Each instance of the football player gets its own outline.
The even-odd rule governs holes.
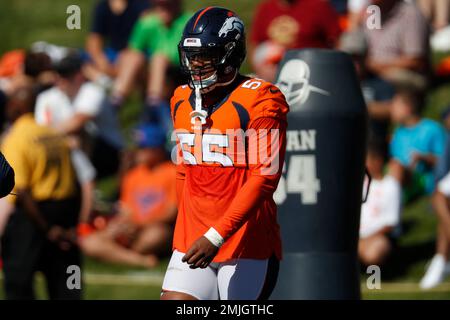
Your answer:
[[[179,46],[179,55],[182,68],[189,76],[189,84],[177,88],[171,100],[171,113],[175,129],[173,137],[177,140],[177,181],[178,213],[173,242],[173,253],[163,282],[161,300],[181,299],[268,299],[275,285],[281,253],[281,242],[273,194],[277,186],[284,161],[288,106],[284,96],[276,86],[262,80],[243,76],[238,71],[246,55],[244,23],[233,11],[219,7],[207,7],[195,13],[186,25]]]

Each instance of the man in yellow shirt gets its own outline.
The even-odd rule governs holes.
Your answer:
[[[40,270],[45,275],[50,299],[81,299],[81,287],[67,288],[67,268],[72,265],[80,266],[80,251],[74,244],[73,229],[77,226],[80,204],[74,171],[72,167],[69,148],[64,139],[50,128],[38,125],[35,121],[32,112],[35,102],[35,95],[32,88],[24,87],[18,89],[10,98],[6,111],[12,125],[2,144],[2,151],[15,171],[15,187],[13,191],[16,195],[9,196],[8,200],[14,203],[14,212],[10,217],[1,241],[4,266],[4,284],[7,299],[34,299],[33,278],[35,271]]]

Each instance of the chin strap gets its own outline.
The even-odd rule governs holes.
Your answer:
[[[191,124],[196,124],[197,117],[199,119],[200,119],[202,125],[206,124],[207,112],[208,111],[203,110],[202,107],[202,99],[200,89],[201,91],[200,86],[195,86],[195,110],[190,113],[191,119]]]

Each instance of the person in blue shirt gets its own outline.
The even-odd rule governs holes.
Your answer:
[[[424,194],[430,195],[434,190],[435,184],[435,175],[434,171],[438,161],[439,157],[443,154],[446,142],[446,133],[444,128],[438,123],[430,119],[421,117],[421,109],[424,104],[424,97],[423,93],[410,87],[403,86],[397,88],[391,107],[391,120],[397,126],[394,132],[390,146],[390,153],[392,158],[389,165],[389,173],[399,180],[404,187],[404,195],[406,202],[415,197]]]

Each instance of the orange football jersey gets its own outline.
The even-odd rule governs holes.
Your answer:
[[[214,260],[220,262],[235,258],[266,259],[275,254],[281,260],[281,244],[279,228],[276,215],[276,206],[272,197],[280,177],[284,160],[288,106],[283,95],[277,87],[263,80],[241,76],[236,80],[237,86],[223,100],[214,105],[203,109],[208,112],[206,123],[201,125],[199,120],[192,122],[191,112],[195,110],[195,92],[186,85],[177,88],[171,100],[171,112],[174,125],[178,154],[177,176],[178,212],[173,244],[173,248],[185,253],[196,240],[212,227],[219,232],[225,241]]]

